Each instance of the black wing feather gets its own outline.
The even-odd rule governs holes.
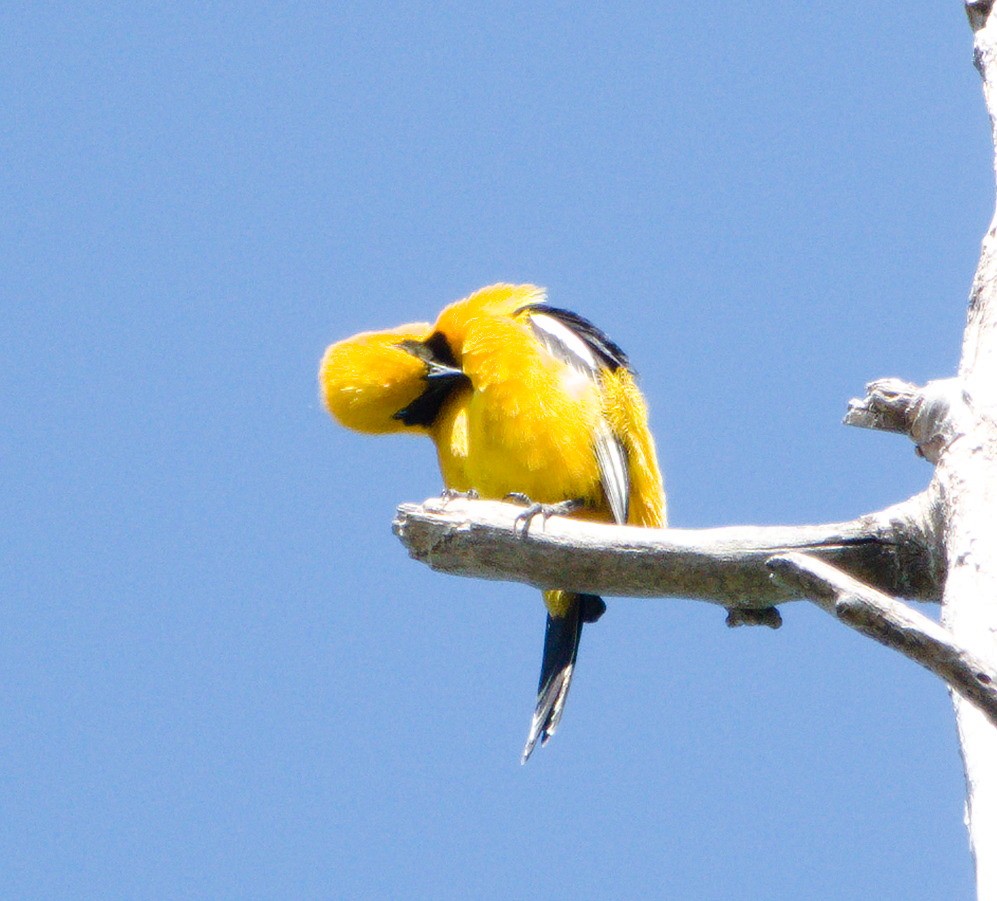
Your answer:
[[[572,311],[539,303],[526,305],[517,310],[515,314],[525,311],[533,311],[547,315],[559,321],[580,337],[611,372],[621,367],[633,372],[627,354],[600,329],[587,319]]]

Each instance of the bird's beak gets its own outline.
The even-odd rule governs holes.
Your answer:
[[[425,376],[426,380],[432,382],[447,381],[466,378],[464,373],[459,369],[439,362],[435,360],[429,360],[427,363],[427,372]]]
[[[427,370],[423,376],[426,383],[425,389],[415,400],[394,414],[394,418],[408,425],[428,427],[432,424],[450,393],[460,385],[469,383],[465,373],[456,366],[448,347],[444,342],[443,351],[448,359],[442,360],[439,353],[431,345],[431,338],[429,343],[415,340],[404,340],[397,346],[424,362]]]
[[[466,378],[465,374],[457,366],[450,353],[449,346],[444,344],[442,356],[432,344],[432,338],[429,342],[407,339],[397,344],[400,348],[426,363],[427,370],[424,378],[431,383],[447,382]]]

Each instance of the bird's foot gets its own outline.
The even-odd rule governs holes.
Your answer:
[[[442,491],[440,496],[444,503],[456,499],[464,499],[475,500],[479,499],[479,495],[476,490],[470,489],[466,491],[445,487]]]
[[[571,499],[552,504],[546,504],[534,502],[525,494],[518,492],[512,492],[505,496],[504,500],[513,500],[526,505],[527,509],[518,515],[514,521],[514,532],[522,525],[521,536],[527,538],[533,518],[538,515],[542,516],[544,522],[554,515],[568,515],[584,506],[584,502],[577,499]]]

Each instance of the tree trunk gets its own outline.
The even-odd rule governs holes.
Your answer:
[[[952,418],[957,421],[956,436],[937,464],[932,488],[938,492],[938,509],[947,561],[947,577],[942,604],[942,622],[955,640],[986,660],[997,661],[997,214],[983,240],[980,260],[972,286],[959,375],[962,396],[953,400]],[[997,730],[975,706],[953,693],[958,729],[967,782],[966,820],[976,863],[978,899],[997,900]],[[997,135],[997,24],[991,2],[966,4],[975,35],[975,63],[981,75],[993,135]]]

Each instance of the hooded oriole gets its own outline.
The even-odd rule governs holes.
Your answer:
[[[544,292],[535,286],[499,284],[484,288],[444,309],[434,325],[415,323],[387,331],[363,333],[328,347],[318,373],[326,409],[343,425],[364,432],[414,432],[427,434],[435,443],[445,487],[498,500],[516,493],[544,506],[569,502],[574,516],[661,528],[666,524],[665,497],[644,402],[625,353],[603,333],[578,314],[546,305]],[[570,684],[583,622],[594,622],[606,608],[599,597],[558,590],[544,591],[547,623],[537,703],[522,758],[526,762],[539,738],[544,745],[558,725]]]

